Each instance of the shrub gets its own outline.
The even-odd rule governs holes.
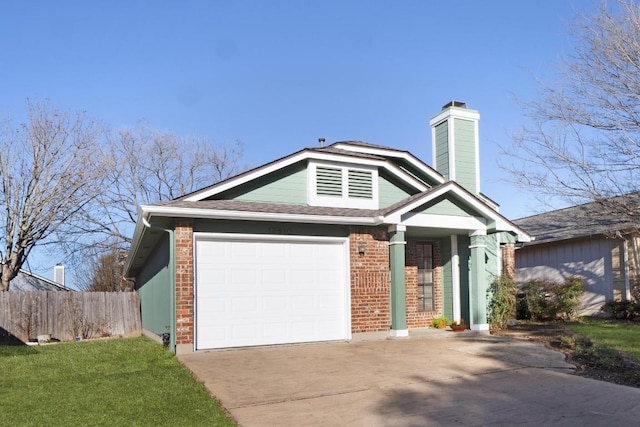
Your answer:
[[[544,320],[552,317],[550,306],[550,297],[548,290],[552,287],[552,283],[541,279],[534,279],[525,283],[521,288],[523,309],[528,314],[527,318],[534,320]]]
[[[611,301],[606,303],[602,306],[600,310],[611,315],[614,319],[631,320],[636,319],[640,317],[640,303],[632,301]]]
[[[497,329],[502,329],[506,327],[509,320],[514,316],[516,305],[516,297],[515,299],[516,287],[514,281],[506,276],[499,276],[491,284],[489,289],[491,294],[489,306],[489,322],[492,328]]]
[[[536,279],[526,282],[521,288],[522,299],[518,308],[519,313],[534,320],[556,320],[557,318],[570,319],[576,314],[580,304],[580,297],[584,292],[585,289],[583,280],[578,277],[572,276],[565,279],[564,283],[560,284],[546,280]]]
[[[566,278],[564,284],[558,285],[557,284],[553,290],[555,295],[553,307],[556,315],[569,320],[577,314],[580,303],[580,296],[585,292],[585,286],[583,280],[579,277],[575,276],[571,276]]]
[[[438,329],[444,329],[449,324],[449,320],[444,316],[439,316],[441,317],[434,318],[431,323],[431,327]]]

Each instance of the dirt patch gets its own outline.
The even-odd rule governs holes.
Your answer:
[[[592,342],[573,333],[561,323],[520,323],[498,332],[492,332],[496,335],[517,337],[543,343],[549,348],[563,352],[568,362],[576,366],[575,375],[632,387],[640,388],[640,364],[624,353],[612,349],[595,347]]]

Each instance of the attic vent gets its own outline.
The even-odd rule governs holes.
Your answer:
[[[373,194],[372,189],[372,174],[370,171],[352,170],[348,170],[348,193],[349,197],[371,199]]]
[[[316,191],[317,195],[332,196],[342,197],[342,170],[338,168],[321,167],[319,165],[316,170]]]

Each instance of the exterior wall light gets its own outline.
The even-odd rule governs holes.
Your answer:
[[[366,245],[364,244],[358,244],[358,253],[360,256],[364,256],[365,252],[365,249]]]

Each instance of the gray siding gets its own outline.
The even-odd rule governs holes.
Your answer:
[[[474,122],[467,120],[459,119],[455,119],[454,124],[455,140],[455,159],[456,181],[462,186],[474,194],[478,193],[478,186],[476,180],[475,142],[475,135]]]
[[[542,279],[557,282],[563,282],[565,278],[573,275],[583,277],[587,290],[582,300],[581,314],[596,314],[605,302],[613,299],[614,279],[611,254],[616,241],[612,239],[598,238],[600,239],[585,239],[561,242],[556,244],[547,244],[533,245],[516,250],[516,280],[520,284],[533,279]]]
[[[171,285],[172,281],[170,263],[169,257],[170,253],[169,237],[165,236],[158,245],[155,250],[150,256],[136,279],[136,290],[140,298],[143,328],[148,330],[158,335],[166,332],[170,332],[171,322]]]

